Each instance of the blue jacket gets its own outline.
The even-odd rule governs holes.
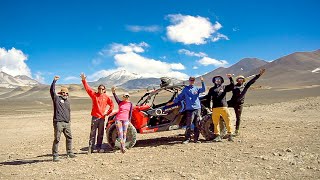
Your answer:
[[[185,87],[179,95],[175,98],[173,102],[176,103],[177,103],[184,100],[186,104],[186,106],[185,110],[190,110],[201,109],[201,106],[199,98],[200,93],[206,92],[205,91],[205,86],[204,82],[202,82],[202,86],[203,87],[199,88],[195,86],[191,86],[191,85]]]

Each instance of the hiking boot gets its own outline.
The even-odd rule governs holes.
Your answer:
[[[57,162],[61,160],[60,159],[59,156],[53,156],[53,162]]]
[[[222,142],[222,140],[220,136],[221,135],[217,135],[213,140],[213,142]]]
[[[182,144],[188,144],[190,140],[188,139],[184,141],[183,140]]]
[[[77,156],[73,153],[68,153],[67,156],[67,158],[75,158]]]

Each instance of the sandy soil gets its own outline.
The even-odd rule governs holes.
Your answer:
[[[0,179],[136,179],[269,179],[320,179],[320,96],[307,97],[301,96],[286,99],[286,102],[277,103],[281,94],[266,95],[265,99],[273,99],[274,102],[264,101],[262,96],[257,102],[255,92],[248,96],[248,103],[244,110],[240,136],[236,138],[234,143],[225,141],[221,143],[205,142],[202,137],[202,144],[182,144],[184,130],[180,130],[142,135],[138,133],[138,141],[135,147],[122,154],[118,151],[114,152],[109,149],[107,144],[103,144],[108,152],[102,153],[86,154],[88,143],[90,120],[90,99],[72,99],[72,124],[74,151],[78,158],[67,159],[65,155],[65,141],[63,136],[60,146],[61,162],[52,162],[51,149],[53,138],[52,115],[52,109],[50,100],[20,101],[1,100],[1,108],[0,120],[2,129],[0,133]]]

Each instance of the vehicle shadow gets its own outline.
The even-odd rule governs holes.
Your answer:
[[[166,137],[153,138],[151,139],[138,140],[133,148],[136,147],[155,147],[165,145],[170,145],[181,144],[182,142],[185,138],[184,134],[180,134],[178,135]]]

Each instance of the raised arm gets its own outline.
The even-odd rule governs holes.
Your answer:
[[[84,73],[81,73],[80,77],[81,77],[83,85],[86,91],[91,98],[94,97],[94,93],[95,93],[92,89],[88,84],[86,80],[86,77]]]
[[[112,92],[115,99],[118,105],[119,104],[120,104],[121,101],[120,100],[116,94],[116,91],[115,93],[116,88],[113,86],[111,89]]]
[[[228,79],[229,77],[230,83],[230,84],[225,86],[225,91],[228,92],[233,90],[234,86],[234,82],[231,74],[227,74]]]
[[[260,73],[258,74],[247,83],[246,82],[245,88],[249,88],[252,84],[254,84],[259,77],[260,77],[263,73],[264,75],[265,69],[260,69]]]
[[[202,86],[198,91],[198,93],[202,93],[205,92],[205,86],[203,77],[201,76],[200,78]]]
[[[50,87],[50,93],[52,100],[57,96],[55,92],[55,86],[56,82],[60,77],[59,76],[55,76],[52,83]]]

